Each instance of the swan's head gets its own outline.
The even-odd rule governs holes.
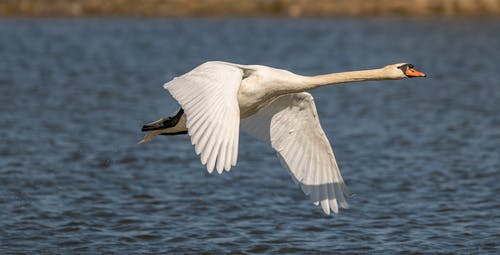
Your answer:
[[[391,77],[394,79],[412,78],[415,77],[426,77],[426,74],[422,72],[416,70],[412,64],[404,63],[397,63],[399,64],[395,64],[389,65],[383,68],[389,75]]]

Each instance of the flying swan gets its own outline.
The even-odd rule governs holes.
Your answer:
[[[415,70],[412,64],[402,63],[389,65],[379,69],[345,72],[311,76],[302,76],[288,71],[260,65],[244,65],[215,61],[211,61],[202,64],[189,72],[163,85],[181,106],[175,115],[161,119],[143,126],[141,130],[147,134],[140,143],[149,142],[155,135],[167,135],[188,134],[195,149],[196,155],[200,155],[202,164],[206,165],[208,172],[212,173],[215,168],[219,174],[224,170],[229,171],[237,162],[239,135],[239,128],[269,144],[276,150],[279,159],[288,170],[293,179],[310,198],[315,205],[321,205],[323,212],[329,216],[331,210],[338,214],[338,202],[343,209],[348,207],[344,195],[350,194],[341,175],[331,146],[320,124],[313,97],[305,91],[331,84],[376,80],[393,80],[411,77],[426,77],[424,73]]]

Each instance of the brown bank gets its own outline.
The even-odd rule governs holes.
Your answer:
[[[500,0],[246,0],[242,1],[236,0],[0,0],[0,17],[17,16],[144,16],[160,16],[171,17],[194,16],[500,16]]]

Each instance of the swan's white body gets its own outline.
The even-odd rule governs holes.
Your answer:
[[[322,75],[310,77],[297,75],[287,71],[259,65],[241,65],[223,62],[207,62],[187,73],[163,85],[179,103],[185,111],[175,127],[149,132],[143,142],[149,141],[157,134],[172,132],[187,131],[197,154],[201,155],[201,161],[210,173],[216,168],[218,173],[228,170],[237,163],[239,128],[270,144],[276,151],[282,163],[289,171],[294,181],[299,184],[304,192],[310,196],[314,204],[320,205],[325,213],[338,212],[338,202],[342,208],[348,208],[344,195],[349,193],[339,170],[330,144],[320,125],[313,98],[310,94],[304,91],[328,84],[368,80],[399,79],[408,77],[397,68],[404,64],[392,65],[379,69]]]

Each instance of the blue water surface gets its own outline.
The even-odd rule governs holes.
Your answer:
[[[497,19],[368,19],[0,19],[0,254],[265,254],[401,253],[499,254],[500,246],[500,36]],[[428,78],[338,85],[312,91],[323,127],[332,144],[344,178],[355,195],[348,200],[350,208],[332,216],[323,215],[320,208],[313,206],[281,166],[272,149],[247,135],[241,134],[238,165],[229,173],[209,175],[199,161],[187,136],[160,137],[145,145],[136,144],[142,137],[140,125],[172,113],[178,106],[162,87],[163,83],[207,60],[221,60],[245,64],[264,64],[307,75],[381,67],[392,63],[409,62],[428,74]]]

